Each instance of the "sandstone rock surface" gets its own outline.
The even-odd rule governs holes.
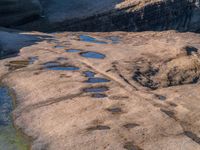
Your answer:
[[[173,86],[159,86],[159,88],[152,90],[147,86],[139,83],[133,77],[138,66],[142,76],[151,79],[154,74],[144,74],[145,68],[149,69],[148,63],[160,68],[159,77],[163,77],[153,81],[167,82],[165,75],[175,68],[178,68],[174,76],[173,81],[181,81],[184,70],[182,67],[191,69],[191,77],[199,77],[199,61],[200,39],[199,34],[189,33],[177,33],[173,31],[166,32],[153,32],[131,33],[122,32],[104,33],[85,33],[81,32],[71,33],[70,32],[49,34],[37,33],[27,33],[33,35],[49,36],[52,37],[27,47],[23,47],[20,51],[19,56],[2,60],[0,62],[0,74],[4,83],[8,85],[16,92],[17,96],[16,102],[17,106],[13,113],[15,118],[14,122],[19,129],[32,138],[32,143],[31,148],[34,150],[43,150],[41,149],[53,150],[57,149],[62,150],[70,149],[77,150],[92,150],[96,149],[100,150],[104,149],[109,150],[128,150],[133,149],[142,150],[173,150],[177,149],[188,150],[200,150],[200,137],[199,126],[200,112],[199,81],[192,82],[187,78],[183,78],[185,82],[173,82]],[[90,78],[98,78],[108,79],[104,82],[96,82]],[[193,48],[188,51],[188,47]],[[190,62],[185,64],[180,62]],[[197,70],[193,72],[193,68]],[[31,63],[24,63],[31,61]]]
[[[15,127],[29,137],[32,150],[200,150],[200,97],[199,93],[200,87],[200,35],[194,32],[200,32],[200,5],[199,0],[92,0],[26,0],[1,0],[0,5],[0,26],[13,27],[25,30],[58,31],[62,30],[81,31],[129,31],[160,30],[177,29],[168,31],[156,32],[151,31],[145,32],[65,32],[46,33],[33,31],[29,32],[0,28],[0,82],[9,87],[15,94],[15,102],[16,106],[13,112],[13,120]],[[176,31],[191,31],[193,32],[182,33]],[[7,57],[14,54],[14,57]]]

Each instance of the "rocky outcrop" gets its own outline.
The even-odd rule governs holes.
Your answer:
[[[142,58],[140,58],[136,61],[135,62],[133,79],[140,84],[145,87],[147,87],[154,90],[158,88],[168,87],[181,85],[188,84],[194,84],[198,82],[199,82],[200,76],[200,64],[198,50],[197,48],[189,46],[184,47],[180,50],[182,50],[180,54],[173,58],[164,59],[160,60],[157,58],[152,58],[146,57],[146,59]]]
[[[0,26],[9,27],[14,26],[21,25],[34,20],[34,19],[38,18],[41,12],[41,9],[40,4],[38,0],[1,0],[0,3]]]
[[[164,30],[173,29],[181,31],[189,31],[200,32],[200,15],[199,0],[145,0],[147,1],[139,0],[126,0],[124,1],[120,0],[94,1],[88,1],[88,0],[77,2],[69,0],[62,0],[54,2],[54,0],[50,2],[45,0],[41,0],[44,10],[44,14],[45,18],[33,23],[21,27],[23,28],[32,29],[36,29],[44,31],[71,30],[69,31],[114,31],[118,30],[125,31],[133,31],[156,30]]]
[[[4,0],[0,2],[0,25],[5,26],[10,26],[12,25],[21,29],[25,29],[47,31],[69,30],[72,31],[115,31],[117,30],[126,31],[165,30],[175,29],[181,31],[189,31],[200,32],[200,4],[199,0],[145,0],[147,1],[139,0],[100,0],[102,1],[94,0],[93,1],[87,0],[82,1],[64,0],[39,0],[41,1],[33,0],[19,2],[15,0],[10,0],[8,1]],[[41,13],[40,8],[40,2],[42,7],[42,17],[34,21]]]
[[[107,13],[97,15],[97,16],[88,17],[81,20],[66,21],[65,28],[69,30],[76,30],[97,31],[112,31],[116,30],[133,31],[156,30],[161,30],[174,29],[182,31],[200,31],[200,14],[199,1],[197,0],[190,1],[186,0],[159,0],[157,1],[141,4],[142,2],[135,3],[119,4],[116,9]]]

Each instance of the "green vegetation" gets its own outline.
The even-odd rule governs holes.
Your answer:
[[[22,135],[16,131],[12,125],[8,125],[10,126],[0,126],[0,147],[4,150],[28,150],[28,141],[23,138],[22,139]]]

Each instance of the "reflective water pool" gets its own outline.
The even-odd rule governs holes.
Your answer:
[[[79,37],[81,41],[93,43],[100,44],[107,44],[107,42],[98,40],[97,39],[87,35],[80,35]]]
[[[62,71],[74,71],[79,70],[79,68],[74,66],[56,66],[47,68],[49,70]]]
[[[103,54],[95,52],[87,51],[89,52],[84,52],[80,53],[81,56],[87,58],[100,59],[104,59],[106,56]]]
[[[71,53],[77,53],[82,51],[78,49],[69,49],[65,51]]]
[[[1,86],[0,87],[0,149],[3,150],[28,150],[28,142],[24,139],[20,135],[15,129],[13,126],[12,121],[11,113],[13,108],[13,103],[12,96],[10,96],[9,90],[7,87]]]
[[[95,73],[91,71],[85,71],[84,74],[86,77],[91,78],[95,76]]]
[[[104,78],[98,77],[91,77],[93,78],[90,78],[85,82],[90,83],[97,83],[110,82],[110,80]]]
[[[57,62],[55,62],[51,61],[53,62],[48,62],[43,64],[44,67],[47,68],[57,66],[61,65]]]
[[[92,87],[86,88],[85,87],[84,92],[96,93],[105,92],[109,90],[108,87],[102,86],[100,87]]]

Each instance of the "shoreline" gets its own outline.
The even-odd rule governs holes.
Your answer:
[[[12,129],[13,127],[13,132],[16,132],[14,133],[13,134],[17,137],[15,138],[16,142],[18,141],[17,145],[20,146],[20,149],[18,150],[21,150],[21,148],[24,150],[31,150],[31,148],[32,138],[25,134],[22,130],[18,129],[18,128],[15,123],[15,118],[13,112],[15,110],[16,106],[16,94],[14,90],[12,89],[6,84],[1,80],[0,83],[0,88],[6,88],[8,91],[8,96],[11,97],[12,101],[11,104],[12,102],[12,109],[10,113],[10,117],[11,123],[12,124],[5,126],[11,129],[8,130],[12,130],[11,127]]]

